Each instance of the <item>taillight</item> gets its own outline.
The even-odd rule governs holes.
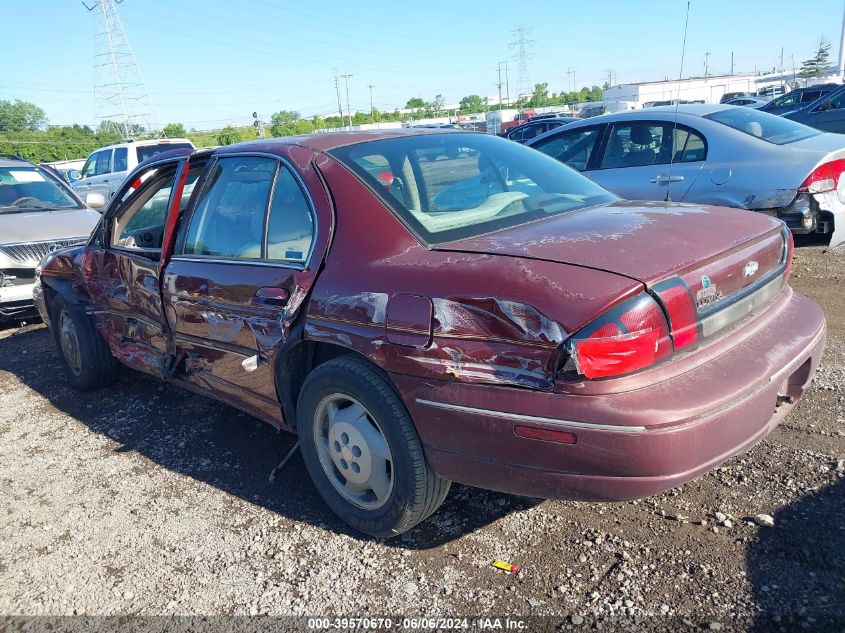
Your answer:
[[[815,168],[797,190],[802,193],[818,193],[830,191],[837,189],[839,179],[842,173],[845,172],[845,159],[838,159],[821,165]]]
[[[588,378],[599,378],[627,374],[652,365],[672,355],[672,345],[666,320],[659,306],[649,295],[643,293],[606,313],[596,321],[580,331],[570,342],[570,352],[577,372]]]
[[[784,282],[788,281],[791,273],[794,247],[794,240],[791,231],[787,230],[784,231],[784,255],[785,261]]]
[[[699,339],[699,331],[697,317],[697,310],[691,292],[685,283],[677,277],[656,285],[653,289],[661,301],[668,316],[675,350],[679,350],[695,344]]]

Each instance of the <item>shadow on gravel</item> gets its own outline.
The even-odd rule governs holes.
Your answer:
[[[797,247],[828,245],[830,242],[831,235],[829,234],[809,233],[811,234],[793,234],[794,245]]]
[[[845,479],[841,478],[835,484],[806,496],[776,513],[774,528],[759,528],[759,538],[749,545],[747,555],[748,578],[761,613],[752,631],[786,631],[801,630],[824,631],[845,631],[845,522],[842,517],[845,510]]]
[[[0,339],[0,389],[4,381],[4,371],[13,374],[28,387],[45,397],[54,408],[75,418],[93,430],[119,443],[118,452],[135,452],[160,466],[210,484],[229,494],[292,519],[361,539],[369,538],[351,530],[331,513],[313,488],[301,458],[297,454],[270,483],[269,474],[294,444],[295,438],[233,408],[127,369],[116,385],[89,393],[79,393],[68,387],[58,361],[49,331],[41,325],[24,327]],[[537,505],[541,501],[455,485],[441,509],[416,529],[386,543],[394,547],[423,550],[440,546],[510,514]],[[134,470],[145,469],[145,464],[139,463]]]

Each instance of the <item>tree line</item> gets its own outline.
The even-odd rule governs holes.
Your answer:
[[[100,147],[121,141],[125,135],[113,121],[103,121],[95,129],[87,125],[50,126],[44,110],[32,103],[20,100],[10,101],[0,100],[0,154],[16,154],[34,162],[49,162],[84,158]],[[370,112],[358,112],[350,114],[305,118],[296,111],[284,110],[274,113],[265,128],[265,134],[275,137],[306,134],[325,129],[343,128],[351,120],[352,126],[371,123],[414,120],[483,112],[495,108],[478,95],[468,95],[461,99],[458,110],[446,110],[443,95],[437,94],[430,101],[417,96],[408,99],[405,109],[411,112],[383,112],[375,108]],[[257,138],[256,128],[252,126],[227,126],[221,130],[207,131],[187,130],[181,123],[168,123],[159,133],[151,134],[140,126],[134,126],[130,131],[133,138],[139,139],[162,135],[168,138],[188,138],[198,147],[232,144]],[[538,83],[532,96],[519,99],[510,107],[532,107],[569,104],[601,99],[602,91],[599,87],[585,88],[577,91],[555,94],[549,92],[547,83]]]

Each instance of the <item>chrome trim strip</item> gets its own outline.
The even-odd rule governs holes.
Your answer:
[[[646,426],[626,426],[581,422],[536,416],[512,413],[438,402],[417,398],[417,403],[435,408],[482,415],[524,422],[536,422],[543,423],[614,432],[646,432]]]
[[[302,266],[269,260],[253,259],[224,258],[208,256],[207,257],[197,256],[174,255],[168,261],[182,261],[200,263],[224,264],[262,266],[262,267],[281,268],[303,271],[307,269]]]

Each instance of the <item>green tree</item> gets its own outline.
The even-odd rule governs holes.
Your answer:
[[[822,76],[825,68],[828,65],[831,46],[830,42],[823,35],[819,41],[817,50],[813,57],[803,61],[797,76],[803,78],[814,78]]]
[[[549,103],[549,91],[547,82],[535,84],[532,96],[531,95],[530,104],[538,107],[546,105]]]
[[[229,145],[237,143],[241,141],[241,134],[238,129],[231,126],[227,126],[218,132],[216,139],[218,145]]]
[[[165,125],[162,131],[164,136],[168,138],[178,138],[185,137],[187,133],[183,125],[179,123],[170,123]]]
[[[408,100],[406,104],[406,109],[417,109],[426,107],[426,102],[420,97],[413,97]]]
[[[271,123],[270,128],[273,136],[288,136],[310,132],[314,127],[307,121],[303,121],[299,112],[282,110],[271,115]],[[308,127],[305,132],[300,131]]]
[[[0,133],[16,132],[28,130],[29,131],[35,131],[41,129],[47,125],[47,118],[45,112],[33,103],[17,100],[13,102],[4,100],[0,102]]]
[[[462,98],[459,105],[461,112],[470,113],[476,113],[484,111],[486,105],[484,99],[478,95],[472,94],[473,95],[468,95]]]

